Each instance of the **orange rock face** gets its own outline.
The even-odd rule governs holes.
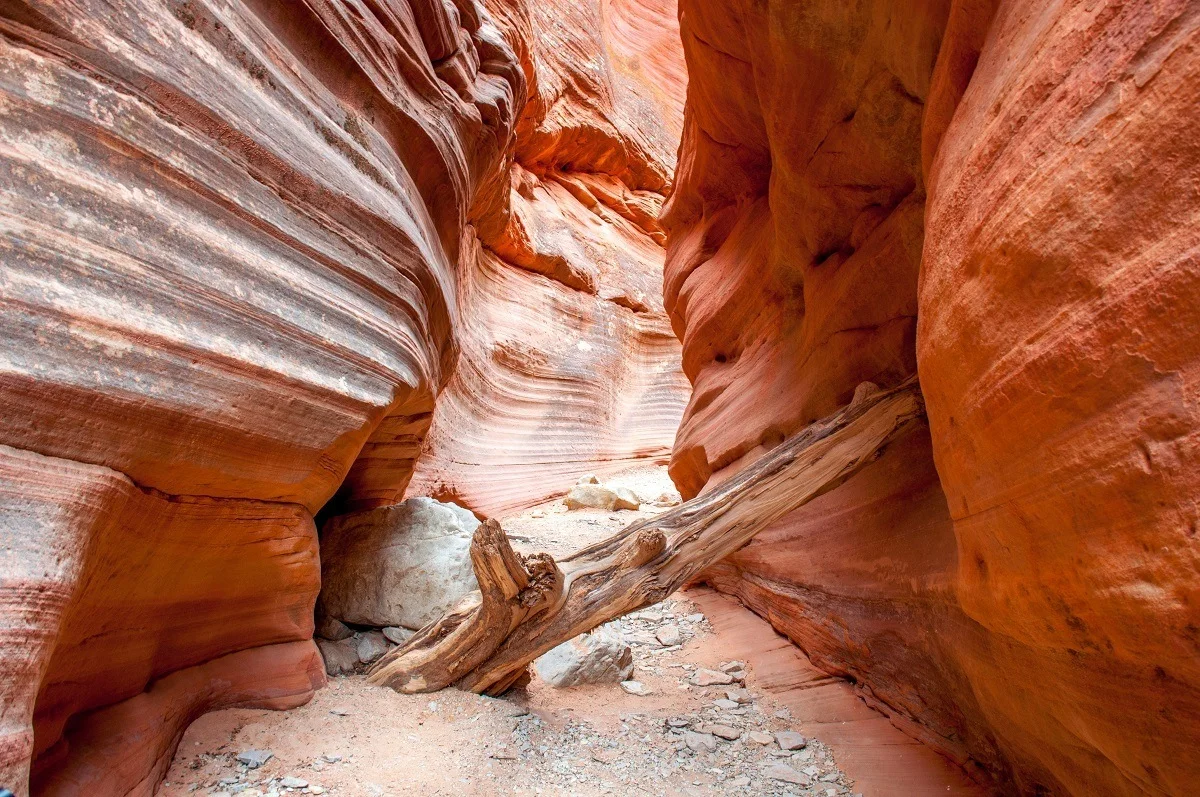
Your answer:
[[[529,505],[563,492],[584,473],[616,470],[648,457],[667,460],[689,388],[680,370],[680,349],[661,304],[664,233],[657,222],[681,130],[684,75],[673,6],[664,4],[523,3],[515,42],[532,94],[517,128],[508,215],[480,218],[474,226],[479,232],[463,245],[459,286],[461,356],[454,377],[441,395],[411,489],[491,514]]]
[[[1007,793],[1192,794],[1200,788],[1195,752],[1200,729],[1195,485],[1198,274],[1196,255],[1197,106],[1199,18],[1189,3],[1024,3],[733,4],[683,0],[680,25],[689,69],[687,120],[675,189],[667,209],[666,306],[684,343],[684,368],[694,387],[670,468],[684,494],[695,494],[806,423],[847,401],[860,380],[889,385],[916,371],[928,401],[929,424],[843,485],[790,516],[707,575],[796,640],[820,667],[854,677],[862,693],[902,725]]]
[[[673,5],[438,2],[186,3],[21,0],[0,10],[0,210],[4,226],[0,303],[0,512],[6,532],[0,551],[0,784],[29,794],[113,794],[151,794],[187,722],[215,706],[296,706],[324,681],[311,636],[320,569],[314,514],[334,498],[333,511],[394,502],[402,498],[431,423],[436,423],[421,483],[490,511],[567,487],[578,472],[667,453],[687,390],[660,299],[664,235],[656,220],[670,177],[681,121],[684,78]]]

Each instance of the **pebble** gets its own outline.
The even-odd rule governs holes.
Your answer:
[[[705,615],[701,613],[695,613],[687,616],[686,620],[693,623],[697,623],[701,622],[705,620]]]
[[[718,685],[728,685],[733,682],[733,678],[726,673],[707,669],[698,669],[692,677],[691,684],[703,687]]]
[[[252,749],[241,752],[237,756],[237,761],[251,769],[255,769],[260,767],[273,757],[273,753],[268,750]]]
[[[753,742],[760,745],[769,745],[774,741],[774,737],[769,733],[758,731],[752,731],[748,734],[748,738]]]
[[[627,693],[638,696],[645,696],[650,692],[641,681],[631,680],[625,680],[620,683],[621,688]]]
[[[673,728],[682,728],[687,727],[691,724],[689,720],[682,718],[670,718],[666,721],[668,725]]]
[[[713,735],[706,733],[702,733],[691,731],[687,731],[684,735],[684,741],[687,747],[695,752],[711,752],[716,750],[717,746],[717,742]]]
[[[292,789],[302,789],[308,787],[308,782],[300,778],[292,776],[287,776],[279,780],[279,785],[285,788]]]
[[[726,696],[728,700],[734,701],[740,704],[745,704],[753,702],[753,698],[749,690],[742,688],[726,689]]]
[[[789,751],[803,749],[807,744],[807,739],[802,735],[793,731],[780,731],[775,733],[775,738],[781,750]]]
[[[338,716],[350,716],[350,711],[343,707],[334,707],[329,710],[329,713]]]
[[[745,667],[744,662],[735,660],[721,663],[718,669],[724,672],[729,672],[733,670],[741,670]]]
[[[388,641],[398,645],[403,644],[409,640],[414,635],[414,631],[401,627],[386,627],[382,629],[383,635]]]
[[[719,699],[713,702],[713,705],[719,709],[728,710],[737,709],[740,704],[736,701],[727,699]]]
[[[727,740],[736,740],[742,735],[740,730],[727,725],[719,724],[708,726],[707,730],[714,735]]]
[[[660,627],[656,632],[655,636],[659,643],[667,647],[675,646],[680,644],[682,637],[679,628],[673,624]]]
[[[751,782],[750,778],[746,776],[740,776],[726,781],[724,785],[730,788],[738,789],[741,788],[745,788],[749,786]]]
[[[780,763],[774,763],[765,769],[764,773],[768,778],[798,785],[805,786],[811,785],[811,780],[806,774],[799,772],[784,764]]]

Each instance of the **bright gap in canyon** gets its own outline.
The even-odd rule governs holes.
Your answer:
[[[151,0],[0,0],[0,795],[7,797],[787,796],[796,797],[1191,797],[1200,791],[1200,6],[1195,0]]]

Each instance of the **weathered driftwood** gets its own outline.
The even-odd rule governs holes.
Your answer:
[[[611,538],[588,547],[556,564],[546,553],[523,557],[513,552],[506,535],[494,520],[479,526],[470,550],[480,589],[440,619],[420,630],[408,643],[384,656],[370,671],[370,680],[408,693],[434,691],[453,684],[478,693],[500,694],[527,676],[527,665],[549,649],[616,617],[660,601],[710,565],[743,546],[770,523],[838,485],[879,454],[882,448],[921,421],[923,408],[917,387],[911,382],[889,391],[871,393],[860,389],[851,405],[834,415],[813,424],[713,490],[660,515],[634,523]]]

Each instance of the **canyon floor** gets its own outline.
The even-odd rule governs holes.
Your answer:
[[[646,694],[632,694],[616,683],[559,689],[537,679],[499,700],[452,690],[426,695],[404,695],[367,684],[361,675],[334,678],[308,705],[292,711],[227,710],[204,715],[188,729],[159,794],[258,797],[315,794],[378,797],[389,795],[697,795],[742,794],[826,797],[857,794],[975,794],[975,790],[958,769],[905,736],[854,696],[846,683],[814,670],[800,651],[734,601],[705,588],[694,588],[611,624],[633,648],[636,678]],[[638,517],[661,509],[648,507],[640,512],[568,511],[557,501],[501,519],[519,551],[545,550],[558,557],[607,536]],[[642,467],[605,480],[651,498],[673,490],[664,468]],[[692,683],[697,670],[722,670],[745,669],[745,684],[699,686]],[[677,628],[682,643],[664,647],[655,634],[669,627]],[[798,745],[789,732],[807,737],[803,747],[783,751],[780,744]],[[266,761],[257,767],[245,763],[256,756]]]

